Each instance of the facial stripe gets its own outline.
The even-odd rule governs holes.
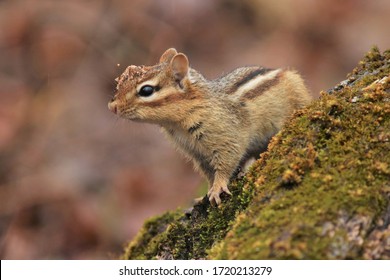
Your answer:
[[[141,83],[136,87],[137,93],[139,92],[142,87],[147,85],[152,86],[154,87],[158,85],[158,79],[156,78],[154,79],[150,79]]]
[[[280,81],[283,74],[283,72],[279,72],[272,78],[268,79],[264,81],[264,80],[255,87],[249,90],[242,95],[241,98],[248,100],[255,98],[261,95],[272,87],[278,84]]]
[[[146,102],[143,102],[143,106],[153,107],[157,107],[162,106],[165,104],[170,104],[186,99],[186,98],[185,94],[183,94],[179,93],[179,94],[168,95],[164,97],[161,97],[157,100],[150,101]]]
[[[153,100],[144,100],[146,99],[140,100],[142,102],[142,106],[155,107],[174,104],[174,103],[186,100],[198,100],[203,98],[201,93],[194,91],[190,90],[186,93],[177,91],[174,93],[172,93],[172,89],[162,89],[156,95],[157,97]],[[198,107],[200,106],[192,104],[192,109],[196,110],[200,108]],[[138,99],[140,99],[139,96]]]

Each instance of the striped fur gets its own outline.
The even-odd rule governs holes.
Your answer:
[[[263,79],[256,84],[255,84],[249,89],[241,94],[241,99],[246,100],[248,100],[253,99],[258,97],[264,93],[271,88],[278,84],[282,78],[283,74],[283,72],[279,72],[275,75],[271,75],[273,76],[268,79]]]
[[[261,75],[256,76],[246,80],[246,83],[240,84],[231,95],[235,96],[240,98],[248,92],[252,91],[266,82],[270,80],[273,80],[281,71],[280,69],[276,69],[276,70],[269,71]]]
[[[243,76],[240,80],[234,83],[234,87],[238,89],[240,86],[244,85],[249,82],[253,79],[260,75],[264,75],[270,71],[272,70],[268,68],[257,68],[259,69],[254,69],[253,71],[248,73],[248,75]]]

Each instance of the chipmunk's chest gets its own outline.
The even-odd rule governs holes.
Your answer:
[[[179,148],[183,150],[187,153],[194,155],[195,154],[202,154],[207,153],[207,149],[204,143],[205,138],[207,137],[204,123],[201,121],[195,122],[185,126],[186,127],[163,127],[163,129],[168,136]]]

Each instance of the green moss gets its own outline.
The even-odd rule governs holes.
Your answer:
[[[131,256],[135,259],[150,259],[156,257],[156,252],[162,241],[165,241],[165,232],[170,224],[179,218],[181,214],[179,209],[175,212],[168,212],[160,216],[156,217],[150,219],[145,222],[143,227],[134,239],[126,246],[124,256],[123,254],[122,259],[127,259],[127,256]]]
[[[250,183],[244,186],[245,180],[231,182],[230,189],[233,195],[232,198],[223,195],[223,204],[218,208],[211,207],[206,197],[190,211],[178,210],[172,213],[168,212],[162,216],[147,221],[142,229],[135,239],[128,245],[122,258],[127,259],[199,259],[207,257],[207,250],[212,247],[215,242],[224,238],[238,212],[246,208],[252,196],[253,188]]]
[[[322,259],[364,258],[370,254],[363,254],[366,242],[372,253],[373,242],[365,241],[372,231],[380,225],[383,229],[390,221],[383,218],[385,211],[389,209],[390,153],[390,50],[381,54],[377,48],[373,48],[346,79],[331,91],[321,93],[321,97],[307,108],[297,112],[279,133],[272,140],[268,149],[254,165],[244,179],[234,181],[230,187],[234,196],[224,198],[221,208],[211,208],[206,198],[189,213],[185,214],[178,210],[147,222],[135,240],[127,247],[124,258],[128,259],[147,258],[197,259],[201,258],[218,259]],[[384,258],[387,256],[375,254],[376,258]],[[388,236],[384,231],[380,236]]]

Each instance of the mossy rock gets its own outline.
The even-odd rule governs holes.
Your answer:
[[[126,246],[122,259],[390,259],[390,66],[390,50],[381,53],[374,47],[351,73],[346,80],[327,92],[322,92],[321,97],[306,108],[295,113],[285,126],[271,141],[268,149],[252,167],[243,179],[235,179],[229,187],[234,195],[223,197],[223,204],[218,208],[211,207],[206,197],[190,211],[176,210],[148,220],[134,240]]]

